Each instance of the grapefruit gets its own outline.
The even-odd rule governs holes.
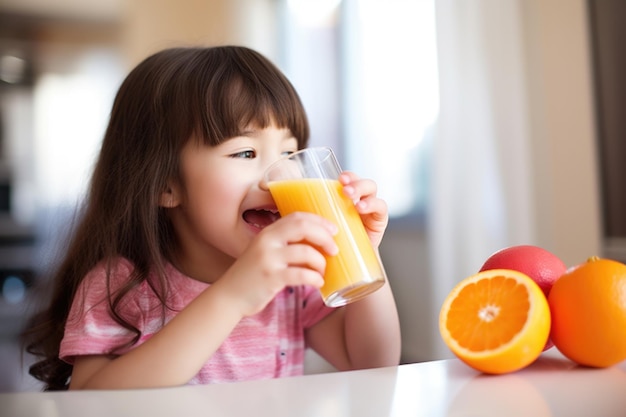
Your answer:
[[[494,253],[488,258],[480,269],[480,271],[491,269],[512,269],[524,273],[533,279],[539,286],[547,297],[554,283],[568,269],[561,259],[549,251],[537,246],[529,245],[518,245],[502,249]]]

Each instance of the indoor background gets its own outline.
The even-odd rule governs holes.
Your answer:
[[[23,372],[31,358],[22,358],[16,338],[29,311],[42,301],[32,298],[30,289],[56,258],[55,249],[83,194],[117,87],[127,72],[147,55],[169,46],[239,44],[255,48],[273,60],[295,84],[308,111],[312,128],[312,145],[331,145],[338,153],[343,167],[375,179],[393,217],[380,250],[398,304],[403,335],[403,363],[452,357],[438,335],[437,318],[441,302],[456,282],[477,271],[491,252],[514,244],[535,244],[554,252],[570,266],[598,254],[624,260],[625,204],[621,189],[625,175],[623,135],[624,61],[617,45],[626,8],[620,0],[108,0],[0,0],[0,332],[0,391],[33,390],[39,386]],[[311,373],[326,369],[312,358]]]

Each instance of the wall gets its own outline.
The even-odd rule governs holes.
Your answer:
[[[151,53],[163,48],[188,44],[245,44],[258,50],[274,60],[277,56],[277,23],[278,15],[276,7],[277,2],[269,0],[179,0],[175,2],[155,2],[151,0],[134,0],[125,3],[122,20],[122,47],[130,66],[134,66],[137,62]]]
[[[532,122],[533,156],[537,163],[533,172],[536,194],[537,228],[539,240],[559,253],[566,264],[571,265],[582,262],[592,255],[602,253],[600,201],[595,119],[593,106],[592,71],[587,8],[585,0],[532,0],[523,3],[528,57],[527,67],[531,117]]]

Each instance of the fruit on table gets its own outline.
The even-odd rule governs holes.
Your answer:
[[[456,356],[471,367],[484,373],[501,374],[516,371],[530,364],[541,354],[549,335],[551,318],[547,300],[542,291],[532,278],[521,272],[507,269],[492,269],[483,271],[466,278],[456,285],[445,299],[440,311],[439,328],[442,339]]]
[[[626,360],[626,265],[614,260],[592,257],[586,262],[572,268],[559,278],[552,288],[548,298],[552,317],[551,339],[562,354],[578,364],[593,367],[607,367]]]
[[[494,253],[488,258],[480,269],[480,271],[492,269],[511,269],[524,273],[534,280],[539,286],[547,298],[554,283],[567,269],[563,261],[553,253],[543,248],[532,245],[517,245],[502,249]],[[544,351],[549,349],[554,345],[550,337],[547,341],[543,349]]]
[[[522,272],[532,278],[539,286],[547,297],[554,283],[568,268],[561,259],[549,251],[540,247],[531,245],[518,245],[505,248],[498,251],[493,254],[488,258],[480,269],[480,271],[491,269],[511,269]]]

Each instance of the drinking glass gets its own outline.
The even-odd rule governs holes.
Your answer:
[[[380,288],[385,283],[385,273],[381,260],[372,245],[353,201],[343,193],[343,187],[337,179],[342,171],[332,150],[326,146],[302,149],[272,164],[265,173],[265,180],[279,211],[282,217],[297,211],[315,213],[326,218],[338,226],[338,232],[334,237],[339,250],[338,254],[326,257],[327,263],[324,276],[324,284],[320,290],[325,304],[331,307],[338,307],[360,299]]]

